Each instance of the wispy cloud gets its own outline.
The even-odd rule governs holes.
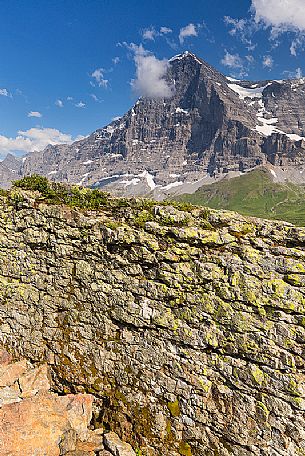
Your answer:
[[[151,27],[153,28],[148,28],[143,30],[142,34],[142,38],[145,40],[154,40],[159,34],[160,33],[156,31],[155,28]]]
[[[42,117],[42,114],[40,112],[36,111],[30,111],[27,116],[29,117],[40,118]]]
[[[77,103],[76,102],[75,107],[80,108],[85,108],[86,106],[87,105],[83,102],[81,101]]]
[[[253,35],[258,28],[258,25],[251,19],[236,19],[229,16],[225,16],[224,19],[225,24],[229,27],[229,35],[239,38],[249,51],[253,51],[256,47],[256,44],[253,43],[252,38]]]
[[[273,67],[274,61],[272,57],[273,56],[267,55],[265,57],[264,55],[263,62],[263,66],[270,69]]]
[[[114,57],[112,60],[113,64],[116,65],[120,62],[120,58],[117,56],[118,57]]]
[[[162,34],[166,34],[164,35],[172,33],[173,31],[171,28],[163,26],[163,27],[160,28],[160,33]]]
[[[90,94],[90,96],[94,101],[98,103],[102,103],[103,100],[99,99],[95,94]]]
[[[301,68],[298,68],[294,71],[287,70],[283,71],[283,75],[287,78],[292,79],[299,79],[303,77],[303,73]]]
[[[8,97],[12,97],[11,96],[7,89],[5,88],[0,88],[0,96]]]
[[[104,75],[105,71],[106,70],[102,68],[98,68],[92,72],[91,76],[95,81],[94,85],[95,84],[96,84],[100,87],[107,88],[108,86],[109,80],[105,79]]]
[[[189,37],[197,37],[198,35],[198,28],[195,24],[191,23],[186,26],[180,29],[179,38],[180,44],[183,44],[186,38]]]
[[[238,69],[243,67],[243,61],[239,54],[232,54],[227,51],[226,50],[225,55],[221,61],[222,65],[223,65],[230,68]]]
[[[254,60],[252,56],[248,55],[244,59],[238,54],[232,54],[226,50],[225,53],[224,57],[222,58],[221,63],[223,65],[231,70],[231,75],[238,77],[244,77],[248,75],[248,67],[252,64]]]
[[[295,77],[298,79],[301,79],[303,75],[302,72],[301,68],[297,68],[295,73]]]
[[[152,26],[148,28],[147,28],[142,31],[142,38],[149,41],[149,40],[153,41],[154,40],[158,37],[170,34],[171,32],[172,34],[172,29],[168,27],[164,26],[163,25],[160,29],[156,29],[156,28]]]
[[[55,102],[55,105],[60,108],[63,108],[64,106],[64,104],[62,100],[61,99],[57,99]]]

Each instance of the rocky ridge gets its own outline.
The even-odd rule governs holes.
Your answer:
[[[51,371],[52,389],[60,394],[92,394],[95,399],[92,428],[111,429],[134,448],[138,455],[162,456],[255,456],[300,456],[305,454],[305,357],[304,349],[305,327],[305,230],[286,223],[243,217],[235,213],[188,206],[168,206],[145,200],[109,198],[95,211],[51,204],[43,194],[16,189],[0,198],[0,340],[4,347],[17,358],[25,358],[33,364],[47,363]],[[84,202],[90,191],[82,188]]]
[[[194,54],[187,52],[169,60],[167,79],[169,84],[175,87],[173,98],[161,99],[141,98],[123,117],[96,131],[86,138],[71,145],[48,146],[45,150],[28,154],[18,170],[20,176],[38,173],[54,180],[90,186],[104,187],[118,194],[129,195],[140,195],[151,193],[158,199],[171,192],[195,191],[200,185],[212,182],[226,175],[235,175],[260,165],[269,163],[282,169],[283,175],[294,181],[304,181],[305,155],[305,110],[305,79],[281,81],[238,81],[227,78]],[[15,169],[2,162],[0,173],[2,185],[7,185],[14,177]]]

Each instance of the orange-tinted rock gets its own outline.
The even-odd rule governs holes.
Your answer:
[[[79,451],[96,451],[100,451],[104,449],[103,438],[103,431],[99,429],[94,431],[89,431],[87,437],[85,441],[78,441],[76,445],[76,449]]]
[[[48,391],[50,388],[50,383],[48,377],[48,371],[46,365],[42,365],[34,369],[29,370],[19,378],[19,383],[21,391],[21,397],[29,397],[35,395],[39,391]]]
[[[22,361],[9,364],[10,358],[6,352],[0,352],[0,456],[94,456],[98,454],[102,456],[131,456],[135,454],[129,445],[121,441],[115,433],[109,433],[107,438],[103,435],[104,429],[90,430],[89,426],[92,418],[92,410],[93,396],[88,394],[71,394],[60,396],[49,391],[50,387],[47,366],[42,365],[35,368],[28,362]],[[104,436],[109,445],[110,453],[104,449]],[[1,365],[1,355],[3,360]]]
[[[12,357],[7,351],[3,349],[4,350],[0,350],[0,365],[7,365],[12,361]]]
[[[23,361],[16,362],[12,364],[6,365],[7,364],[1,365],[0,366],[0,387],[3,387],[12,385],[21,375],[25,373],[28,367],[28,364],[26,360],[21,360]]]
[[[68,429],[73,429],[80,432],[83,438],[89,424],[91,415],[92,397],[88,395],[71,395],[63,397],[59,397],[53,393],[43,392],[34,397],[25,399],[21,402],[3,406],[0,410],[0,454],[3,456],[30,456],[35,454],[37,456],[60,456],[59,443],[64,434]],[[75,412],[77,417],[72,416]]]

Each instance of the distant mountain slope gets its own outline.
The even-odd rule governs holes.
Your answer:
[[[230,179],[225,179],[210,185],[203,186],[192,194],[185,194],[177,197],[178,200],[190,202],[194,204],[207,206],[217,209],[226,209],[240,212],[245,215],[249,215],[263,218],[284,220],[301,226],[305,226],[305,187],[292,184],[293,183],[274,183],[272,175],[268,169],[258,169],[244,174],[239,177]]]
[[[45,150],[29,153],[21,164],[20,175],[36,173],[44,175],[53,180],[105,188],[120,195],[145,195],[152,192],[154,197],[161,198],[178,189],[207,177],[221,179],[229,173],[239,173],[267,163],[283,168],[283,172],[293,180],[305,182],[305,173],[299,174],[305,167],[305,79],[282,81],[238,81],[226,77],[203,60],[189,52],[170,58],[166,77],[169,84],[175,88],[172,98],[140,98],[123,117],[96,131],[87,137],[70,145],[48,146]],[[5,182],[5,167],[0,177],[3,186]],[[11,180],[13,174],[7,169],[7,182]],[[297,170],[297,175],[292,170]]]

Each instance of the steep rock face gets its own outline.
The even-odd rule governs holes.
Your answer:
[[[54,180],[108,188],[117,193],[128,195],[141,195],[153,192],[155,197],[164,195],[170,191],[182,191],[186,184],[203,179],[208,183],[229,173],[239,173],[268,162],[284,167],[296,168],[305,165],[304,123],[305,79],[286,81],[238,81],[227,78],[193,54],[187,52],[170,59],[166,79],[174,89],[173,97],[164,99],[154,99],[142,98],[120,119],[103,128],[97,130],[86,138],[71,145],[48,146],[45,150],[29,154],[21,166],[22,175],[37,173],[45,175]],[[0,176],[2,183],[11,180],[14,176],[7,170],[8,174]],[[286,175],[292,177],[293,171]]]
[[[60,393],[92,393],[96,398],[98,408],[94,416],[95,427],[104,426],[115,431],[143,455],[242,456],[305,455],[305,426],[304,322],[305,316],[305,230],[285,223],[246,218],[233,213],[194,208],[186,212],[167,206],[151,205],[144,201],[109,201],[99,212],[77,211],[64,207],[42,204],[38,194],[28,195],[16,192],[7,197],[1,197],[0,214],[0,340],[10,352],[35,362],[47,362],[52,372],[53,388]]]
[[[173,98],[157,100],[140,99],[132,109],[119,120],[102,129],[98,130],[87,138],[70,146],[49,146],[44,152],[29,155],[24,164],[23,173],[28,174],[34,172],[47,175],[57,180],[86,184],[108,185],[114,182],[124,193],[129,191],[143,193],[154,190],[156,185],[165,186],[178,176],[184,175],[184,179],[194,180],[203,172],[221,171],[233,164],[239,170],[238,157],[244,160],[244,168],[255,166],[257,160],[262,161],[263,156],[257,144],[258,135],[250,129],[255,126],[255,113],[245,109],[244,103],[233,90],[229,90],[226,78],[203,61],[189,53],[171,60],[167,77],[169,82],[175,89]]]
[[[3,161],[0,162],[0,184],[1,188],[9,188],[11,184],[11,182],[21,177],[21,175],[22,161],[11,154],[8,154]]]

